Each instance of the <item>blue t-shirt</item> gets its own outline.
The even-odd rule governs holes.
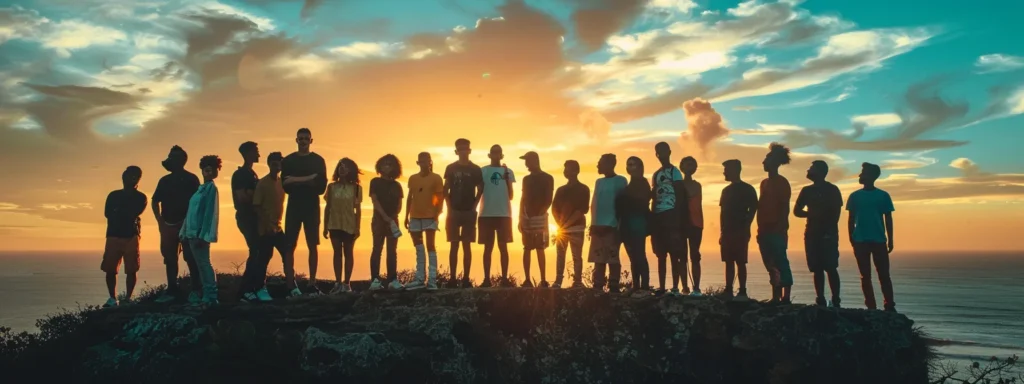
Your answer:
[[[854,217],[854,228],[852,241],[860,243],[866,242],[885,243],[887,239],[884,223],[884,214],[894,212],[894,207],[890,195],[886,192],[877,188],[872,190],[863,189],[853,192],[848,199],[846,208]]]
[[[628,183],[625,177],[617,175],[612,177],[603,177],[597,180],[595,187],[591,204],[592,220],[591,226],[599,226],[618,227],[618,217],[616,211],[616,202],[618,198],[624,191]]]
[[[660,168],[653,176],[652,187],[654,191],[654,196],[653,209],[654,213],[660,213],[672,209],[676,207],[676,197],[673,183],[677,181],[682,181],[683,177],[679,169],[674,166]]]

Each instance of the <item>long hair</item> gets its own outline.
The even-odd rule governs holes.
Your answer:
[[[333,182],[338,182],[342,181],[339,170],[341,165],[344,164],[349,171],[345,178],[344,182],[359,185],[361,181],[359,177],[362,173],[357,164],[351,159],[346,157],[339,160],[335,168],[332,179]]]
[[[401,177],[402,173],[402,165],[399,159],[395,155],[391,154],[386,154],[377,160],[375,166],[375,170],[378,174],[382,176],[386,176],[395,179]],[[394,166],[392,169],[391,174],[387,175],[382,174],[381,168],[385,161],[389,161],[393,162]]]

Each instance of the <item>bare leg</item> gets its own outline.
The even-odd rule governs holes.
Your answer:
[[[508,277],[508,269],[509,259],[508,244],[502,241],[498,241],[498,249],[500,254],[501,260],[501,265],[502,275],[506,280]]]
[[[111,273],[107,272],[105,276],[105,279],[108,292],[110,298],[116,299],[116,287],[117,277],[116,273]]]
[[[546,258],[545,251],[542,247],[541,249],[536,249],[538,261],[539,266],[538,264],[541,280],[543,282],[547,282],[546,277]]]
[[[132,298],[134,290],[136,286],[137,280],[137,273],[131,272],[126,275],[126,295],[128,299]]]

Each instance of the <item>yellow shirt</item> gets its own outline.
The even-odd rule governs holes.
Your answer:
[[[431,173],[425,176],[418,173],[409,177],[408,184],[409,189],[410,213],[411,218],[420,219],[434,219],[440,214],[443,206],[443,181],[441,177],[435,173]]]
[[[329,185],[327,191],[324,196],[325,202],[326,200],[331,208],[327,211],[327,221],[324,227],[329,230],[340,230],[352,234],[356,233],[359,225],[356,215],[356,211],[362,202],[361,189],[358,185],[350,184],[343,184],[335,182]]]
[[[285,195],[280,178],[273,178],[269,175],[259,180],[253,196],[253,205],[257,208],[258,218],[258,230],[260,235],[267,235],[281,232],[281,221]]]

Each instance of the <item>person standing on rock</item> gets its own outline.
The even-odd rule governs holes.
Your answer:
[[[438,219],[443,209],[444,190],[442,177],[433,172],[432,158],[428,152],[421,152],[418,156],[417,164],[420,168],[419,172],[409,177],[408,184],[409,191],[404,225],[410,233],[416,252],[416,266],[415,279],[404,287],[408,290],[416,290],[425,288],[429,290],[438,290],[437,277],[438,273],[437,254],[435,243],[436,233],[439,227]]]
[[[239,151],[244,163],[234,172],[231,178],[231,189],[237,227],[242,235],[248,250],[246,265],[253,264],[258,264],[259,254],[259,227],[258,218],[253,203],[253,198],[259,179],[252,166],[259,161],[260,155],[257,143],[250,141],[240,144]],[[240,289],[243,296],[248,291]]]
[[[566,185],[558,188],[554,195],[552,206],[552,212],[558,231],[555,237],[556,249],[556,277],[553,287],[561,289],[564,277],[566,253],[571,251],[573,263],[573,279],[572,288],[583,288],[582,276],[583,266],[582,251],[587,223],[586,216],[589,212],[590,196],[590,188],[579,181],[580,165],[576,160],[567,160],[564,164],[563,174],[568,181]]]
[[[719,244],[722,261],[726,264],[725,273],[725,295],[732,298],[734,277],[738,277],[739,289],[735,297],[738,301],[744,301],[748,299],[746,288],[747,274],[748,249],[751,236],[751,225],[757,213],[758,205],[758,198],[756,190],[752,186],[741,179],[742,163],[738,160],[733,159],[723,162],[725,180],[730,183],[722,191],[720,199],[720,218],[721,228]]]
[[[621,273],[621,266],[619,258],[621,243],[619,231],[620,219],[619,214],[622,195],[628,184],[626,178],[615,173],[615,168],[617,160],[614,154],[603,154],[598,163],[598,171],[603,177],[598,179],[595,184],[591,208],[593,219],[589,232],[590,242],[588,261],[594,263],[593,280],[593,288],[602,292],[607,282],[609,292],[618,292]],[[607,268],[608,276],[604,275]]]
[[[447,207],[447,214],[445,228],[447,239],[450,244],[449,264],[450,270],[450,286],[468,288],[472,287],[469,279],[472,261],[471,244],[476,240],[477,210],[484,189],[481,168],[468,159],[471,152],[470,141],[461,137],[455,141],[455,152],[458,157],[457,161],[447,166],[444,175],[444,194]],[[464,258],[462,279],[460,283],[457,279],[458,253],[461,244]]]
[[[683,239],[683,235],[689,222],[688,203],[688,197],[681,172],[671,163],[671,148],[667,142],[659,142],[655,147],[656,155],[662,166],[652,175],[652,209],[653,213],[652,226],[652,247],[658,259],[660,294],[665,293],[666,263],[666,257],[670,257],[672,269],[672,295],[680,295],[678,286],[681,276],[684,285],[683,293],[688,293],[688,283],[686,277],[686,249]]]
[[[199,165],[201,169],[204,182],[190,199],[187,213],[180,234],[181,238],[187,241],[192,250],[199,272],[198,276],[202,286],[202,303],[207,305],[218,304],[218,290],[215,273],[211,263],[210,246],[218,240],[219,212],[219,196],[218,189],[214,181],[218,177],[222,164],[221,159],[214,155],[207,155],[202,158]]]
[[[647,257],[647,239],[650,233],[649,222],[651,215],[650,207],[651,189],[649,182],[644,175],[644,164],[640,158],[634,156],[627,159],[627,169],[630,179],[623,194],[619,211],[620,232],[631,266],[633,297],[650,296],[650,272]]]
[[[704,226],[702,204],[702,185],[692,178],[699,166],[695,158],[688,156],[682,159],[680,163],[680,169],[684,175],[684,183],[688,198],[686,202],[689,214],[684,220],[684,244],[687,248],[691,265],[690,271],[693,287],[692,296],[701,296],[700,284],[701,280],[701,255],[700,250]],[[685,280],[688,276],[681,276]]]
[[[862,189],[854,192],[849,196],[846,208],[849,212],[848,230],[861,276],[861,284],[865,299],[865,304],[868,309],[877,309],[871,278],[871,263],[874,262],[884,299],[884,310],[896,313],[894,298],[893,286],[890,274],[889,256],[894,248],[894,234],[892,213],[895,209],[889,193],[875,187],[875,182],[880,176],[881,171],[879,166],[871,163],[863,163],[859,181],[863,185]]]
[[[531,279],[531,251],[536,251],[541,280],[540,287],[545,289],[550,285],[546,279],[546,265],[545,250],[550,243],[548,211],[551,207],[554,187],[554,181],[552,176],[541,169],[539,155],[531,150],[521,157],[525,162],[530,174],[523,178],[523,192],[519,215],[519,230],[522,236],[524,249],[523,259],[524,273],[523,287],[532,288],[534,285]]]
[[[481,287],[490,287],[491,256],[496,242],[500,254],[501,272],[500,286],[507,287],[512,285],[508,278],[508,265],[509,259],[508,244],[513,241],[511,211],[511,201],[514,195],[513,190],[513,185],[516,181],[514,173],[502,162],[504,157],[502,147],[498,145],[493,145],[489,152],[490,164],[482,168],[482,174],[484,185],[480,203],[481,207],[478,223],[479,231],[478,241],[484,246],[483,264],[484,276]]]
[[[162,165],[169,173],[160,179],[152,196],[152,208],[160,233],[160,250],[164,263],[166,272],[167,288],[155,301],[159,303],[168,303],[174,301],[179,294],[178,285],[178,254],[182,255],[192,279],[192,292],[189,296],[189,302],[198,303],[200,296],[201,288],[197,280],[199,274],[191,249],[188,244],[182,241],[179,234],[188,209],[189,200],[201,185],[198,177],[184,168],[187,162],[187,154],[180,146],[174,145]]]
[[[267,269],[275,248],[282,257],[288,253],[288,246],[281,227],[281,219],[283,214],[285,194],[279,176],[281,168],[282,156],[281,152],[272,152],[266,159],[269,172],[257,184],[253,198],[253,206],[256,212],[258,220],[258,234],[259,256],[258,260],[252,263],[247,262],[243,277],[242,300],[246,302],[268,302],[273,300],[265,285]],[[284,273],[287,288],[291,289],[295,288],[294,268],[284,262]]]
[[[130,302],[137,282],[137,275],[140,265],[139,241],[141,234],[141,222],[140,215],[145,211],[147,204],[147,196],[137,189],[143,171],[138,166],[128,166],[121,175],[123,188],[111,192],[106,199],[105,208],[105,216],[107,220],[106,239],[101,268],[106,273],[106,284],[109,296],[103,307],[114,307],[119,305],[116,296],[116,287],[117,275],[120,264],[124,260],[126,279],[126,287],[125,300]]]
[[[284,257],[285,262],[294,266],[294,257],[300,230],[303,231],[309,254],[309,288],[312,294],[319,294],[319,289],[315,286],[318,264],[318,256],[317,247],[319,243],[320,221],[320,195],[325,193],[327,183],[326,166],[323,158],[310,150],[313,139],[309,128],[300,128],[296,134],[297,151],[285,157],[282,163],[282,173],[283,187],[288,196],[285,217],[285,236],[292,249],[288,256]],[[288,295],[295,297],[303,295],[301,290],[296,286]]]
[[[356,163],[348,158],[342,158],[337,164],[330,184],[325,195],[324,227],[323,232],[324,237],[330,240],[333,250],[333,262],[335,278],[335,284],[330,293],[334,294],[352,292],[350,282],[354,264],[354,245],[360,234],[362,191],[359,177],[361,173]]]
[[[371,232],[373,243],[370,261],[371,283],[370,290],[375,291],[385,287],[380,280],[380,266],[382,253],[386,250],[386,257],[387,275],[384,281],[390,290],[400,290],[404,288],[398,278],[397,269],[397,239],[402,235],[398,224],[398,219],[404,194],[402,186],[397,180],[402,174],[402,166],[400,161],[394,154],[387,154],[376,161],[375,169],[379,176],[370,181],[369,194],[374,208],[374,212],[371,222]]]
[[[807,171],[807,177],[813,183],[803,188],[796,199],[794,213],[796,217],[807,219],[804,240],[808,268],[813,275],[813,280],[816,296],[816,304],[820,306],[828,306],[824,294],[824,281],[827,274],[832,296],[832,307],[840,308],[840,281],[838,271],[839,254],[838,225],[843,204],[843,198],[839,188],[824,179],[828,173],[828,165],[824,161],[815,160]]]
[[[791,188],[787,179],[779,174],[779,168],[783,165],[790,163],[790,149],[778,143],[771,143],[763,164],[763,169],[768,173],[768,177],[761,182],[757,217],[758,227],[758,243],[764,265],[770,276],[770,281],[773,291],[770,303],[791,304],[790,294],[793,283],[793,278],[787,254]]]

